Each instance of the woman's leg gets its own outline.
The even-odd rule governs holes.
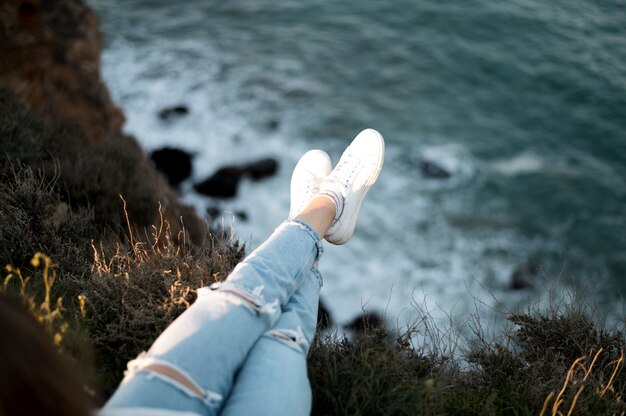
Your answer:
[[[307,353],[315,333],[318,303],[321,284],[321,276],[314,265],[309,274],[284,308],[281,316],[273,328],[263,334],[252,348],[242,368],[236,377],[234,386],[222,412],[222,416],[253,415],[283,415],[302,416],[309,415],[311,410],[312,396],[307,374]]]
[[[309,415],[311,410],[312,396],[307,374],[306,359],[309,347],[315,333],[319,295],[322,281],[316,263],[310,270],[311,277],[305,279],[300,287],[284,307],[282,315],[273,328],[265,333],[253,347],[235,381],[231,394],[228,398],[222,414],[228,416],[251,414],[258,415]],[[361,202],[381,171],[384,154],[384,142],[378,133],[372,130],[365,130],[348,148],[335,170],[325,178],[326,183],[316,184],[316,192],[321,188],[325,196],[314,198],[296,218],[309,224],[320,234],[336,244],[346,243],[353,233]]]
[[[232,386],[234,376],[258,338],[276,323],[284,306],[304,280],[310,277],[310,271],[322,251],[320,239],[317,232],[304,222],[296,219],[281,224],[267,240],[238,265],[225,282],[199,290],[196,302],[163,332],[148,351],[129,363],[129,368],[123,382],[103,410],[103,414],[122,408],[153,408],[190,411],[200,414],[217,414]]]

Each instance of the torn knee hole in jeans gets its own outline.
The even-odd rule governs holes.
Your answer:
[[[302,352],[306,351],[308,347],[308,342],[299,325],[295,330],[291,329],[273,329],[265,333],[266,336],[273,338],[285,344],[290,347]]]
[[[239,286],[231,284],[229,285],[223,285],[220,283],[210,285],[210,289],[229,294],[236,297],[241,300],[256,313],[260,314],[277,315],[280,310],[280,304],[277,298],[271,302],[267,302],[263,299],[262,294],[264,287],[263,285],[258,286],[251,292]]]
[[[186,372],[169,362],[142,355],[135,360],[129,362],[126,378],[138,372],[145,372],[152,376],[155,376],[181,390],[186,394],[201,400],[207,405],[211,407],[216,407],[221,403],[223,395],[204,389],[189,376]]]

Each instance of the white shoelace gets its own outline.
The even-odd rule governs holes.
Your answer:
[[[331,175],[335,177],[344,188],[346,188],[343,193],[345,198],[348,188],[353,176],[357,170],[360,163],[360,159],[350,155],[346,155],[335,168]]]
[[[331,185],[319,193],[319,195],[327,196],[335,202],[336,210],[335,221],[339,219],[343,211],[345,198],[347,197],[352,179],[360,164],[360,159],[346,154],[331,173],[329,181],[336,186]]]

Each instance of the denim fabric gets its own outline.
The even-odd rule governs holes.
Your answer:
[[[240,263],[223,283],[200,289],[196,302],[163,332],[148,351],[129,363],[128,370],[119,388],[101,411],[101,415],[115,415],[117,410],[126,412],[131,408],[139,415],[150,415],[159,409],[209,415],[220,414],[223,409],[229,414],[285,414],[287,404],[297,414],[306,414],[310,411],[311,395],[306,372],[306,353],[314,333],[321,278],[316,266],[323,251],[320,238],[308,224],[295,220],[282,223],[267,240]],[[185,384],[145,366],[165,366],[184,378]],[[284,397],[289,397],[292,402],[286,403]]]
[[[319,300],[320,282],[316,277],[317,269],[313,268],[308,276],[283,309],[282,314],[277,323],[258,340],[248,356],[243,367],[237,376],[233,389],[222,412],[222,416],[253,415],[288,415],[292,416],[309,415],[311,411],[312,395],[307,374],[306,356],[315,333]]]

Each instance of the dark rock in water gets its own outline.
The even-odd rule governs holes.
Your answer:
[[[384,329],[386,326],[384,319],[378,314],[374,312],[365,312],[358,316],[346,325],[346,328],[352,330],[356,332],[360,332],[364,333],[369,331],[373,329]]]
[[[244,172],[243,168],[230,166],[231,167],[225,167],[220,169],[209,178],[202,182],[194,185],[194,189],[199,193],[212,197],[229,198],[236,196],[237,191],[240,180]]]
[[[435,163],[431,161],[426,160],[422,160],[419,165],[422,175],[427,178],[438,179],[446,179],[451,177],[450,173],[442,167]]]
[[[249,175],[252,180],[259,180],[271,176],[275,175],[278,169],[278,162],[274,159],[270,158],[266,158],[249,164],[244,167],[246,174]]]
[[[249,164],[237,166],[227,166],[220,169],[209,178],[201,183],[194,185],[194,189],[199,193],[212,197],[229,198],[236,196],[239,183],[242,177],[245,175],[256,181],[274,175],[278,169],[278,163],[275,159],[267,158]],[[247,216],[244,212],[242,218],[245,222]]]
[[[530,264],[526,263],[518,267],[513,273],[511,279],[511,289],[517,290],[533,288],[535,285],[538,275],[540,271],[540,267],[534,264]]]
[[[167,107],[159,111],[158,115],[161,120],[167,121],[187,115],[189,111],[188,107],[184,105],[176,105],[178,106]]]
[[[322,330],[330,328],[333,324],[331,316],[322,299],[320,299],[318,308],[317,321],[317,325],[318,329]]]
[[[189,177],[192,171],[191,154],[183,150],[166,147],[155,151],[151,155],[151,159],[154,164],[156,169],[163,173],[167,178],[170,185],[177,187],[181,182]]]
[[[211,207],[207,207],[206,212],[211,222],[215,221],[218,217],[222,211],[217,207],[215,206],[209,206]]]
[[[270,130],[277,130],[280,125],[279,121],[274,119],[270,119],[266,124],[267,128]]]

